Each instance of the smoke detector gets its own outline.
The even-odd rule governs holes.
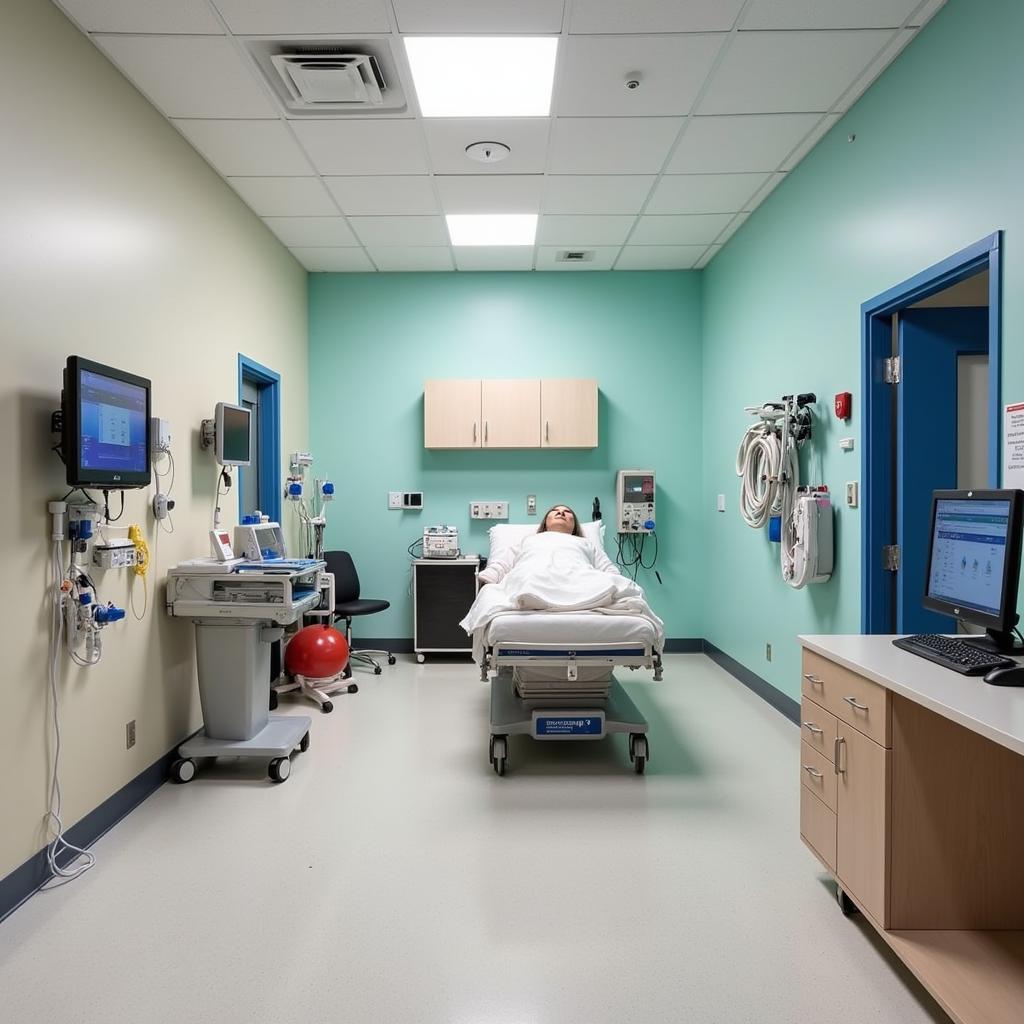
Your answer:
[[[474,143],[467,146],[465,152],[472,159],[482,163],[495,163],[506,159],[511,153],[510,147],[502,143],[485,141]]]

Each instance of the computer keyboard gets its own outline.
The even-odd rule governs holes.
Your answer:
[[[892,641],[895,646],[965,675],[982,675],[998,665],[1011,664],[1010,660],[992,652],[988,652],[957,639],[933,634],[926,634],[897,638]]]

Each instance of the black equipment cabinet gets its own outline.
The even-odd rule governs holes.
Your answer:
[[[479,559],[458,558],[454,559],[415,559],[413,566],[414,649],[418,661],[423,662],[427,653],[471,653],[472,640],[459,625],[460,620],[466,615],[476,597]]]

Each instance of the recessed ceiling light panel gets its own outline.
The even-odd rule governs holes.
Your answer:
[[[446,218],[452,246],[532,246],[535,242],[537,222],[537,214],[447,214]]]
[[[464,37],[405,37],[404,41],[421,112],[424,117],[494,117],[549,116],[558,37]]]

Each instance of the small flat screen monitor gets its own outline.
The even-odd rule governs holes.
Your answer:
[[[1012,631],[1018,620],[1016,608],[1020,569],[1024,490],[961,490],[934,492],[929,554],[924,603],[926,608],[986,628],[989,637],[969,641],[1006,652],[1014,648]]]
[[[151,478],[150,420],[150,380],[77,356],[70,356],[65,367],[62,400],[63,452],[69,486],[119,489],[148,486]]]
[[[217,403],[215,415],[215,452],[217,461],[223,466],[249,466],[251,462],[251,412],[246,407]]]

